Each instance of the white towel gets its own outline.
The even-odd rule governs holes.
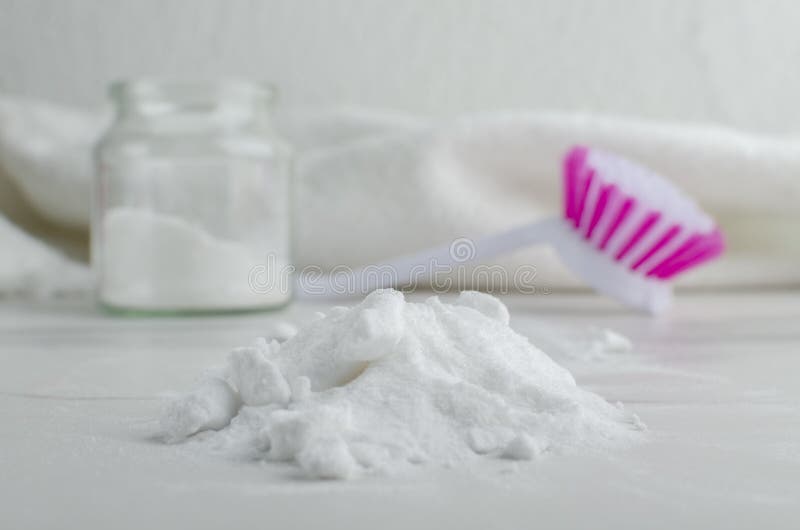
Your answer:
[[[278,128],[296,148],[295,260],[298,266],[364,265],[464,237],[477,237],[559,212],[560,204],[560,162],[567,147],[577,143],[606,148],[650,166],[671,179],[718,218],[730,241],[730,251],[724,259],[682,279],[684,285],[785,285],[800,282],[796,261],[800,254],[800,238],[793,233],[800,214],[800,138],[770,138],[712,126],[654,123],[627,119],[549,112],[508,112],[469,116],[440,123],[386,112],[340,109],[334,110],[283,111],[276,116]],[[90,195],[92,145],[108,121],[108,111],[82,111],[37,101],[1,96],[0,101],[0,165],[38,213],[54,223],[87,229]],[[576,285],[547,249],[530,249],[501,260],[502,265],[535,264],[540,284],[550,288]],[[26,255],[32,240],[0,234],[0,248],[5,256]],[[15,260],[19,281],[5,280],[5,285],[44,281],[30,270],[30,260]],[[10,265],[3,274],[14,274]]]

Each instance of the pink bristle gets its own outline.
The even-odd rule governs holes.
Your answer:
[[[612,196],[616,194],[617,188],[614,184],[610,184],[602,187],[598,197],[592,217],[585,233],[585,239],[590,240],[594,231],[604,212]]]
[[[599,250],[605,250],[611,238],[627,218],[631,211],[634,205],[634,200],[630,198],[626,198],[618,210],[616,216],[607,229],[605,234],[598,247]]]
[[[703,238],[703,234],[695,233],[688,238],[676,249],[658,263],[654,264],[646,274],[648,276],[655,276],[660,278],[664,271],[673,264],[681,260],[685,257],[691,254],[696,247],[701,244]]]
[[[595,172],[593,169],[587,168],[579,176],[579,182],[577,188],[577,197],[578,201],[574,213],[573,224],[575,228],[579,228],[583,213],[585,209],[590,187],[594,178]]]
[[[578,146],[570,150],[565,159],[563,175],[564,179],[564,217],[573,221],[576,217],[575,213],[578,199],[577,195],[578,177],[584,166],[588,153],[588,148]]]
[[[624,263],[630,270],[658,280],[667,280],[722,253],[724,249],[722,234],[709,218],[678,190],[650,171],[611,154],[581,146],[570,149],[564,161],[564,217],[585,240],[590,241],[611,259]]]
[[[716,230],[710,234],[701,236],[700,243],[695,246],[692,252],[685,253],[680,259],[674,260],[664,266],[657,276],[662,279],[667,280],[685,271],[709,260],[721,254],[724,250],[724,240],[720,231]]]
[[[645,217],[626,243],[621,247],[614,257],[618,261],[622,260],[638,243],[660,218],[661,216],[660,212],[654,212],[650,211]]]
[[[697,254],[680,263],[676,264],[670,269],[665,272],[659,277],[664,280],[668,280],[677,275],[691,268],[695,267],[720,255],[725,248],[722,246],[710,246],[705,248]]]
[[[631,269],[634,270],[638,270],[643,264],[664,247],[675,237],[680,233],[681,229],[680,225],[675,224],[670,227],[659,240],[646,251],[637,261],[632,264]]]

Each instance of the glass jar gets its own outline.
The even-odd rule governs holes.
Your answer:
[[[238,311],[279,307],[289,301],[290,227],[289,148],[271,129],[268,112],[273,92],[268,86],[242,81],[228,81],[213,83],[177,83],[150,81],[113,83],[109,92],[116,105],[116,119],[96,146],[96,175],[93,206],[91,255],[99,304],[113,310],[150,313]]]

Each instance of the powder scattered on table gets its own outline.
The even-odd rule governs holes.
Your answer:
[[[339,479],[374,473],[391,473],[413,465],[458,466],[476,458],[537,459],[547,455],[589,450],[605,450],[641,439],[644,426],[636,416],[577,386],[572,375],[510,327],[508,310],[498,299],[484,293],[464,292],[450,305],[433,296],[423,303],[408,303],[399,291],[376,290],[354,308],[335,307],[282,341],[259,339],[251,346],[234,349],[219,377],[207,379],[191,393],[170,403],[160,423],[167,441],[185,442],[232,457],[293,462],[306,477]]]

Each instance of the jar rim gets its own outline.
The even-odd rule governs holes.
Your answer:
[[[155,78],[140,78],[136,79],[123,79],[112,82],[109,86],[110,97],[119,103],[132,102],[161,101],[176,101],[209,102],[230,99],[261,100],[267,103],[272,102],[277,96],[277,89],[271,83],[250,80],[242,78],[228,78],[212,80],[178,80]]]

